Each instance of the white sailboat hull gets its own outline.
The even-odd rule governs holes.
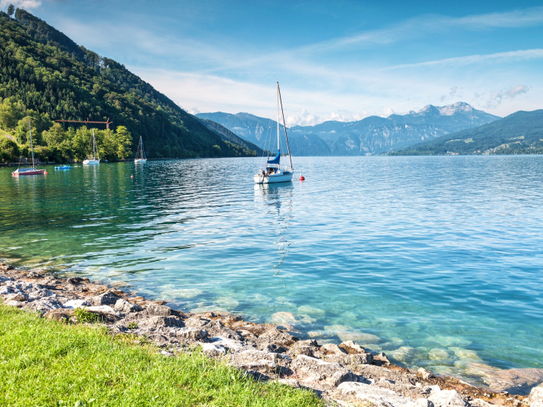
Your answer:
[[[98,165],[100,164],[100,160],[97,160],[87,159],[83,161],[83,165]]]
[[[135,164],[145,164],[147,161],[147,159],[136,159],[134,160]]]
[[[255,174],[254,177],[254,182],[257,184],[267,184],[276,183],[289,182],[292,180],[293,172],[282,172],[278,174],[267,174],[269,175]]]

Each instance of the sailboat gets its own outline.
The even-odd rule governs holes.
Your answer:
[[[140,138],[136,154],[134,162],[136,163],[134,164],[143,164],[147,161],[144,150],[143,145],[142,137],[140,135]]]
[[[45,170],[41,169],[36,169],[34,166],[34,158],[33,147],[30,121],[29,120],[29,125],[30,143],[31,151],[32,167],[28,168],[18,168],[16,171],[12,172],[12,176],[34,175],[37,175],[44,174]]]
[[[279,84],[277,81],[277,155],[272,159],[267,159],[265,167],[256,174],[254,176],[254,182],[258,184],[264,184],[288,182],[291,181],[293,174],[293,168],[288,139],[287,130]],[[281,154],[280,151],[280,112],[283,120],[283,126],[285,133],[286,143],[290,164],[290,168],[281,168],[280,163]]]
[[[93,151],[92,158],[88,158],[83,161],[83,165],[96,165],[100,164],[100,160],[98,155],[95,137],[94,132],[94,128],[92,131],[92,149]]]

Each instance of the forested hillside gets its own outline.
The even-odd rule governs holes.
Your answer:
[[[453,155],[460,154],[464,155],[481,154],[543,154],[543,109],[530,112],[520,111],[497,121],[472,129],[467,130],[424,142],[396,152],[391,153],[391,155]]]
[[[79,157],[73,148],[73,138],[77,132],[60,126],[52,127],[54,120],[60,119],[102,121],[109,119],[113,122],[113,137],[99,136],[99,144],[108,137],[109,150],[123,148],[117,141],[118,128],[128,139],[128,144],[123,155],[129,155],[135,149],[139,136],[143,137],[148,156],[159,158],[210,157],[251,155],[256,154],[246,147],[223,141],[219,136],[162,94],[118,63],[79,46],[62,33],[22,9],[17,9],[14,19],[0,11],[0,128],[11,135],[22,149],[27,140],[26,129],[31,118],[36,143],[42,146],[42,153],[59,161]],[[53,131],[57,137],[43,137],[43,131]],[[10,144],[0,133],[0,146]],[[121,154],[114,153],[109,158],[123,158]],[[87,137],[91,133],[80,130]],[[127,143],[126,137],[120,143]]]

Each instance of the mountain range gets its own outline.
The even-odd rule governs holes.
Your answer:
[[[329,121],[313,126],[295,126],[289,129],[289,142],[293,155],[367,155],[382,154],[427,140],[483,125],[500,119],[500,117],[478,110],[463,102],[439,107],[429,105],[417,112],[412,111],[405,115],[394,114],[386,118],[375,116],[371,116],[359,121],[349,122]],[[264,149],[273,150],[276,137],[277,125],[275,121],[245,113],[231,114],[219,112],[215,113],[198,113],[197,117],[217,122],[241,137]]]
[[[530,112],[519,111],[504,118],[481,126],[423,142],[392,153],[394,155],[455,155],[460,154],[464,155],[483,154],[543,154],[543,109]]]

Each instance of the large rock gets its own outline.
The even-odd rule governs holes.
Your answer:
[[[288,350],[289,355],[295,357],[299,355],[303,355],[313,357],[317,357],[320,351],[317,341],[313,339],[303,340],[299,341],[292,345],[289,351]]]
[[[175,317],[153,316],[142,321],[137,325],[141,328],[146,329],[155,329],[165,327],[183,327],[185,326],[183,322],[180,318]]]
[[[202,340],[207,337],[208,334],[207,331],[189,327],[184,327],[179,329],[175,333],[177,338],[183,341],[188,341],[193,342]]]
[[[114,305],[120,298],[119,296],[110,291],[108,291],[104,293],[103,294],[92,297],[89,301],[93,306],[110,305]]]
[[[170,307],[163,305],[156,304],[152,303],[152,304],[147,305],[146,309],[148,314],[151,316],[159,316],[166,317],[172,314],[172,310]]]
[[[73,309],[57,309],[46,312],[44,315],[45,318],[55,320],[59,322],[68,322],[73,314]]]
[[[246,350],[241,352],[232,354],[230,356],[230,362],[237,367],[247,370],[263,370],[267,372],[275,370],[277,366],[276,363],[276,354],[269,352],[254,350]]]
[[[428,399],[433,403],[435,407],[467,407],[468,405],[455,390],[440,390],[431,393]]]
[[[348,353],[337,345],[332,343],[328,343],[321,346],[321,351],[322,351],[324,355],[340,355],[342,356],[347,354]]]
[[[13,300],[14,301],[23,302],[28,301],[29,298],[28,295],[21,292],[17,292],[19,293],[7,294],[4,298],[4,300],[8,302]]]
[[[64,307],[56,298],[50,297],[45,297],[47,298],[42,298],[25,304],[25,308],[44,312]]]
[[[527,400],[530,404],[530,407],[543,407],[543,383],[533,388],[532,389]]]
[[[418,405],[414,399],[403,396],[391,390],[363,383],[347,382],[338,385],[338,390],[344,395],[350,395],[363,402],[376,407],[409,407]],[[423,402],[421,402],[421,407]]]
[[[347,342],[343,342],[338,346],[341,348],[347,353],[350,354],[357,354],[366,353],[365,349],[359,345],[352,341],[345,341]]]
[[[298,355],[292,364],[292,369],[296,371],[299,376],[306,376],[311,379],[316,380],[324,380],[329,384],[336,387],[341,383],[347,381],[355,381],[359,378],[349,370],[339,364],[327,362],[303,355]]]
[[[142,307],[136,304],[130,303],[130,302],[123,299],[118,299],[120,300],[117,300],[113,308],[118,311],[126,314],[132,312],[141,311]]]
[[[285,332],[280,331],[276,328],[271,328],[258,337],[258,342],[266,342],[281,346],[288,347],[292,345],[300,339]]]

